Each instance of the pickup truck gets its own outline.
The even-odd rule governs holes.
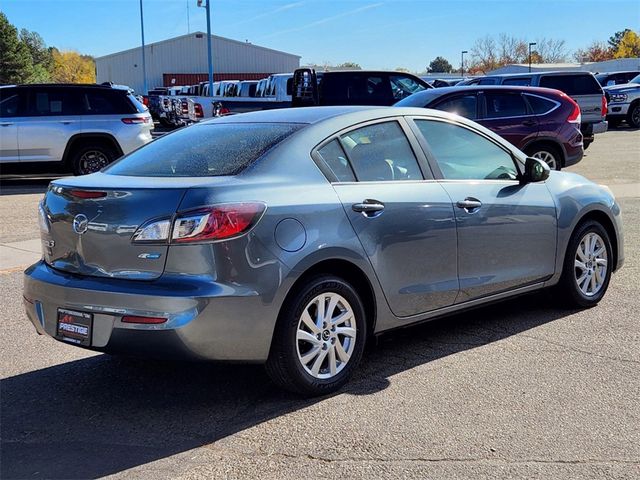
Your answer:
[[[322,106],[337,105],[363,105],[390,106],[416,92],[432,88],[428,83],[416,76],[408,73],[393,71],[373,71],[357,70],[320,72],[307,68],[302,68],[294,71],[292,107],[318,105]]]
[[[604,89],[609,104],[607,119],[613,127],[625,120],[632,128],[640,128],[640,74],[628,83],[624,84],[606,87]]]

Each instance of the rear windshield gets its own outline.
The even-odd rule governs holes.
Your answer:
[[[235,124],[205,124],[186,128],[160,138],[137,150],[108,167],[104,172],[113,175],[163,177],[194,177],[235,175],[259,158],[268,150],[305,125],[301,124],[259,124],[237,123]]]
[[[602,94],[602,88],[593,75],[554,75],[552,76],[541,76],[539,86],[559,90],[571,96],[576,95],[581,95]]]

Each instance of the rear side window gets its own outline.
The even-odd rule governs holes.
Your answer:
[[[19,98],[18,89],[14,88],[0,88],[0,118],[9,117],[13,117],[18,116],[19,102]]]
[[[533,111],[536,115],[540,115],[545,114],[549,112],[554,109],[557,103],[539,96],[531,95],[527,94],[526,96],[527,100]]]
[[[28,104],[26,112],[28,116],[51,116],[72,115],[81,113],[77,95],[74,95],[73,89],[69,88],[35,88],[28,91]]]
[[[161,177],[196,177],[233,175],[238,173],[258,159],[271,148],[304,126],[300,124],[260,124],[238,123],[236,124],[205,124],[179,130],[154,141],[116,162],[106,169],[106,173],[114,175]]]
[[[437,104],[435,108],[439,110],[450,112],[469,119],[477,120],[477,96],[474,94],[469,94],[448,99],[441,103]]]
[[[125,92],[97,89],[84,89],[82,101],[84,113],[90,115],[97,115],[120,114],[137,113],[137,109],[132,104],[127,97]]]
[[[417,160],[405,135],[397,122],[393,121],[366,126],[352,131],[340,137],[340,143],[347,153],[352,166],[359,181],[379,181],[412,180],[423,179]]]
[[[355,176],[350,166],[344,151],[337,140],[334,140],[318,150],[318,152],[324,161],[329,167],[338,179],[339,181],[344,182],[355,181]]]
[[[394,103],[388,76],[370,75],[355,73],[349,73],[347,74],[328,74],[324,75],[320,84],[320,90],[321,104],[330,105],[390,105]]]
[[[592,75],[557,75],[553,76],[542,76],[540,79],[540,86],[559,90],[571,96],[576,95],[581,95],[602,94],[602,90],[600,85]]]
[[[505,78],[502,83],[503,85],[520,86],[530,86],[531,84],[531,78],[529,77],[516,77],[514,78]]]
[[[527,114],[527,108],[524,100],[519,93],[485,92],[487,119],[522,116]]]

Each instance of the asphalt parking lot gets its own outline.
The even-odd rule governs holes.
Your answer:
[[[83,351],[37,335],[23,313],[21,294],[22,276],[20,258],[29,258],[28,241],[37,242],[36,206],[48,179],[4,179],[0,199],[2,263],[0,274],[2,306],[0,368],[1,478],[8,478],[217,478],[416,478],[640,479],[640,281],[640,130],[620,129],[599,136],[581,163],[568,169],[610,186],[622,207],[625,226],[626,265],[613,277],[608,293],[598,307],[583,312],[557,309],[550,294],[543,292],[386,335],[367,354],[348,388],[336,395],[306,401],[278,390],[268,380],[261,367],[156,362],[122,359]]]

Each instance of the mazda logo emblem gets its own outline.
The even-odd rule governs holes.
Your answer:
[[[87,230],[89,221],[87,217],[83,214],[79,214],[74,217],[73,222],[73,230],[78,234],[84,234]]]

